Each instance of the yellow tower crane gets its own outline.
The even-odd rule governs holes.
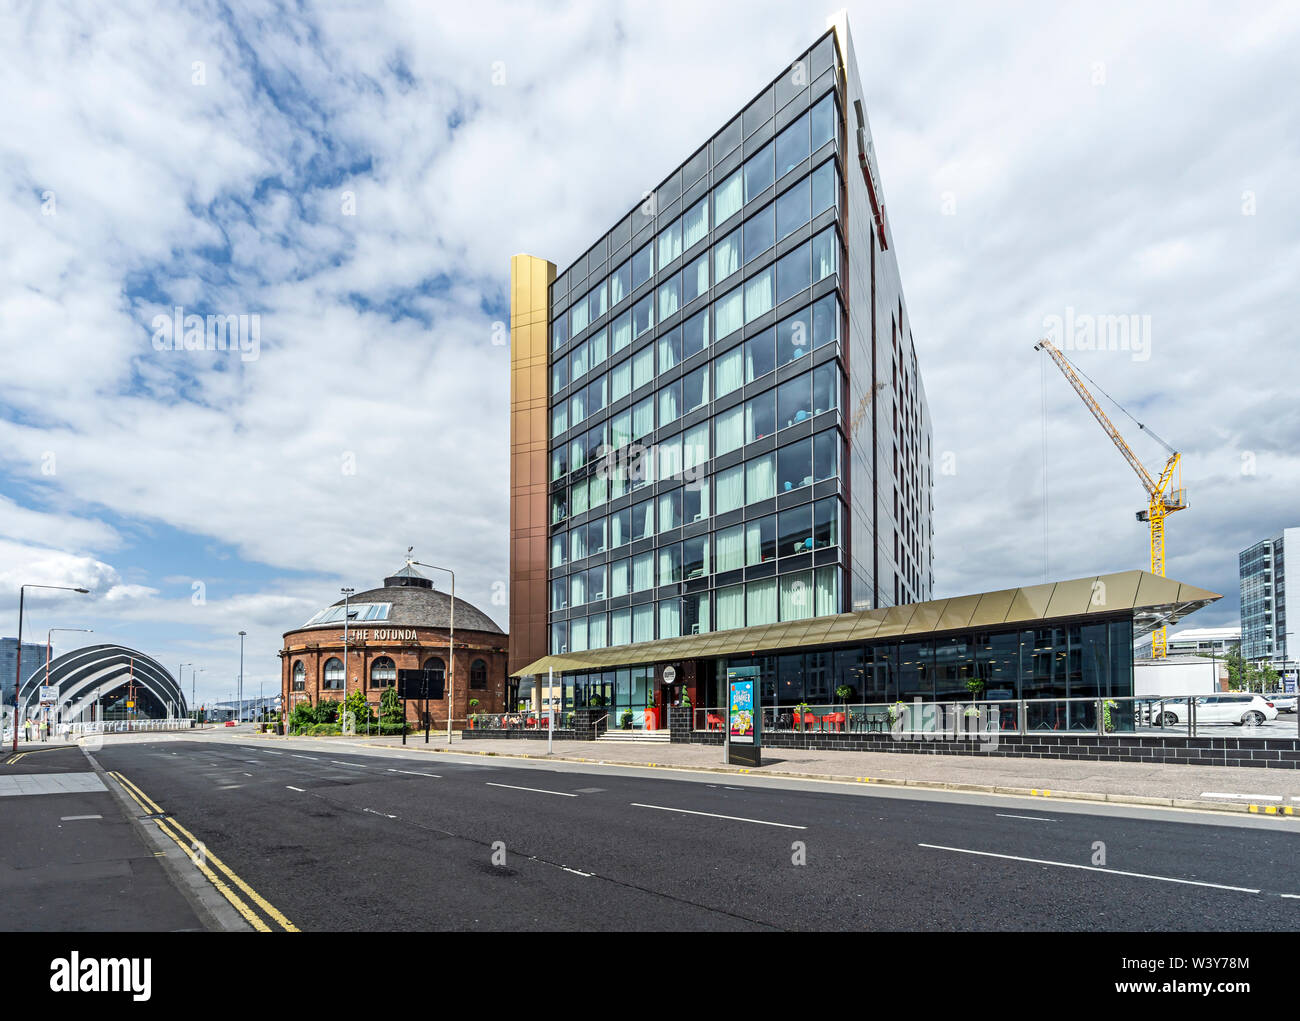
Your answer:
[[[1151,573],[1161,577],[1165,576],[1165,545],[1164,520],[1167,515],[1187,507],[1187,492],[1181,485],[1180,454],[1139,421],[1139,428],[1153,436],[1170,454],[1158,478],[1154,478],[1132,450],[1081,380],[1071,363],[1050,341],[1044,339],[1035,345],[1035,350],[1048,353],[1079,396],[1139,477],[1148,496],[1148,508],[1137,512],[1137,521],[1149,523]],[[1162,626],[1152,634],[1152,656],[1157,659],[1165,658],[1167,653],[1167,629]],[[1172,484],[1176,475],[1178,484]]]

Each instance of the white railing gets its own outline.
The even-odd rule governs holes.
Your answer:
[[[69,738],[74,740],[87,736],[108,734],[160,732],[190,730],[196,726],[191,718],[169,718],[154,720],[107,720],[66,725],[56,729],[57,733],[65,733]]]

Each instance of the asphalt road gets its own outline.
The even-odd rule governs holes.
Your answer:
[[[1300,824],[1293,819],[1240,819],[1097,804],[1055,804],[1023,799],[639,770],[572,763],[546,764],[446,754],[344,751],[327,743],[209,740],[108,744],[94,756],[158,805],[284,919],[301,930],[704,930],[763,929],[916,930],[1286,930],[1300,926]],[[279,928],[268,911],[257,909],[269,929]]]

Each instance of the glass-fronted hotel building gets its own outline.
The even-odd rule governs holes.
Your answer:
[[[929,412],[901,284],[847,22],[842,16],[562,273],[544,259],[520,254],[512,262],[510,673],[531,676],[553,668],[565,678],[564,703],[581,702],[588,680],[580,665],[617,660],[621,667],[596,674],[607,704],[635,713],[668,697],[647,649],[679,643],[677,683],[701,699],[717,675],[715,658],[689,656],[718,636],[741,638],[773,627],[926,602],[932,595],[932,445]],[[826,669],[799,659],[800,680],[773,681],[766,691],[806,694],[805,671],[822,687]]]

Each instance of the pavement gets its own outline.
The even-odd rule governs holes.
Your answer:
[[[16,754],[6,748],[0,760],[0,930],[65,932],[202,930],[213,924],[175,884],[157,847],[149,843],[79,747],[64,744],[20,744]]]
[[[725,765],[720,746],[602,741],[594,742],[554,741],[551,760],[755,774],[901,786],[1087,800],[1244,813],[1287,815],[1300,825],[1300,770],[996,757],[976,754],[964,756],[907,753],[764,749],[762,768],[751,770]],[[426,745],[422,735],[408,737],[407,750],[547,760],[545,740],[454,740],[449,747],[444,733]],[[401,738],[286,738],[254,733],[250,727],[214,734],[216,739],[314,742],[324,746],[401,748]]]
[[[1294,873],[1300,830],[1287,818],[1069,799],[1047,801],[977,792],[712,771],[708,768],[527,759],[477,753],[462,745],[427,754],[422,746],[337,739],[266,739],[246,731],[218,738],[156,735],[106,740],[90,757],[107,783],[193,841],[228,895],[244,906],[231,925],[278,931],[499,930],[847,930],[1294,931],[1300,921],[1300,887]],[[666,747],[608,749],[623,756],[666,758]],[[898,754],[896,768],[932,764]]]

